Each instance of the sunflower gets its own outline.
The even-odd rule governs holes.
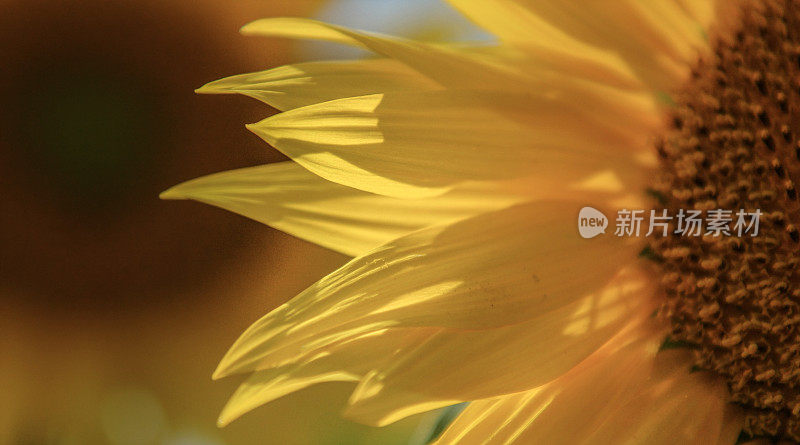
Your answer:
[[[292,161],[221,173],[183,183],[163,193],[166,199],[188,198],[225,208],[355,258],[249,327],[223,359],[214,377],[251,373],[221,413],[221,425],[260,405],[318,382],[355,382],[345,416],[379,426],[418,413],[462,402],[470,403],[438,439],[439,443],[688,443],[729,444],[752,438],[800,441],[800,330],[797,244],[800,209],[794,183],[800,173],[800,146],[794,132],[800,123],[800,1],[620,0],[615,2],[547,0],[450,0],[459,11],[498,38],[499,44],[428,43],[370,33],[298,18],[263,19],[243,27],[244,34],[325,40],[368,49],[375,57],[363,60],[301,63],[215,81],[197,90],[202,93],[239,93],[261,100],[282,112],[247,127]],[[758,209],[765,215],[760,234],[754,237],[679,237],[672,222],[667,236],[656,238],[605,235],[583,240],[575,227],[577,211],[588,204],[610,214],[618,209]]]

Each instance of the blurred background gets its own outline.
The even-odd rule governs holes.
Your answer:
[[[408,443],[426,435],[432,418],[413,418],[379,430],[342,420],[338,415],[352,386],[325,384],[285,397],[242,418],[224,429],[215,428],[216,417],[240,379],[212,382],[209,376],[226,350],[248,325],[348,259],[233,214],[191,202],[159,202],[158,193],[181,181],[219,171],[283,159],[242,126],[273,113],[267,107],[240,97],[194,95],[193,89],[218,77],[274,67],[291,61],[361,55],[325,45],[239,37],[238,28],[251,20],[271,16],[312,16],[346,25],[438,40],[477,35],[457,15],[434,0],[349,0],[329,2],[313,0],[135,0],[0,0],[0,244],[0,444],[166,444],[171,445]]]

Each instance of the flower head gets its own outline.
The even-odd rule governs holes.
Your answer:
[[[412,414],[465,401],[472,402],[439,439],[443,443],[734,443],[740,434],[800,440],[800,373],[797,369],[797,261],[792,243],[797,243],[797,141],[800,5],[794,0],[720,2],[685,0],[570,2],[558,0],[450,0],[464,14],[500,39],[499,46],[427,43],[357,31],[304,19],[265,19],[243,27],[246,34],[327,40],[365,48],[377,57],[367,60],[304,63],[218,80],[198,90],[205,93],[240,93],[256,98],[283,112],[247,127],[293,161],[212,175],[180,185],[164,193],[166,198],[190,198],[223,207],[355,258],[254,324],[227,353],[214,376],[252,372],[222,413],[223,424],[256,406],[315,383],[344,380],[358,383],[344,413],[358,420],[381,426]],[[574,228],[576,214],[588,203],[607,216],[619,209],[661,207],[666,211],[757,208],[769,215],[769,227],[752,238],[686,237],[671,223],[663,225],[665,236],[650,240],[607,234],[584,240]]]

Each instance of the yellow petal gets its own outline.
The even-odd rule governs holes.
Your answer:
[[[442,193],[444,187],[466,180],[492,179],[538,175],[552,177],[556,175],[567,181],[607,168],[628,174],[641,165],[629,153],[648,145],[648,132],[630,122],[657,116],[646,112],[638,115],[607,109],[600,113],[586,109],[588,97],[580,105],[575,98],[554,96],[547,92],[522,95],[508,93],[467,91],[433,91],[422,93],[393,93],[341,99],[287,111],[247,127],[266,141],[309,170],[328,180],[366,191],[401,198],[429,197]]]
[[[497,0],[490,2],[482,0],[449,0],[451,4],[457,8],[478,25],[497,36],[504,42],[519,48],[534,59],[531,63],[544,64],[565,74],[623,88],[640,88],[642,84],[622,58],[610,51],[594,47],[571,37],[542,19],[518,2],[513,0]]]
[[[705,29],[708,30],[714,19],[716,4],[720,2],[720,0],[677,0],[676,4],[683,8],[690,17],[691,17]]]
[[[562,377],[544,386],[528,391],[495,398],[480,400],[471,403],[440,438],[437,444],[445,444],[477,441],[488,443],[525,443],[518,439],[524,435],[535,443],[580,443],[596,426],[593,420],[620,401],[625,400],[638,390],[651,369],[658,346],[658,340],[655,336],[638,338],[630,334],[636,330],[635,326],[616,337],[604,347]],[[619,384],[613,381],[622,375],[629,385]]]
[[[674,0],[654,0],[649,2],[637,4],[651,24],[656,24],[663,38],[667,39],[681,52],[680,59],[692,64],[698,52],[708,49],[707,32],[711,21],[704,17],[699,20],[695,15],[701,12],[688,10],[685,6]],[[713,4],[713,0],[706,0],[706,4]]]
[[[412,332],[408,330],[383,330],[334,343],[299,358],[297,362],[280,367],[254,372],[237,390],[223,409],[218,422],[220,426],[226,425],[248,411],[288,394],[319,383],[338,381],[342,382],[357,381],[374,368],[383,366],[391,360],[396,350],[405,347],[426,332]]]
[[[723,382],[703,373],[690,374],[686,367],[690,360],[683,359],[680,367],[672,373],[656,372],[648,386],[616,411],[596,432],[588,437],[587,443],[613,443],[667,445],[678,443],[704,445],[719,441],[722,434],[729,431],[723,423],[727,410],[736,410],[737,408],[729,404],[729,395]]]
[[[648,6],[649,2],[643,2],[635,0],[623,0],[612,2],[593,1],[576,3],[557,0],[518,0],[517,3],[532,13],[574,39],[582,41],[590,46],[613,51],[623,58],[631,69],[653,89],[661,91],[671,91],[688,74],[690,63],[694,61],[693,48],[658,17]],[[694,34],[698,38],[703,34],[699,24]],[[692,16],[685,14],[680,18],[687,22],[692,21]],[[676,9],[672,9],[673,17],[678,13]],[[690,25],[680,26],[685,29]]]
[[[355,30],[301,18],[271,18],[259,20],[245,26],[242,30],[244,34],[297,38],[318,39],[362,47],[379,55],[399,61],[441,85],[450,88],[527,91],[545,88],[552,89],[576,84],[575,79],[599,81],[609,85],[626,88],[637,88],[640,84],[629,73],[639,74],[636,69],[625,68],[619,58],[609,55],[608,51],[587,49],[587,45],[577,43],[580,39],[565,37],[583,50],[570,57],[572,49],[567,48],[557,51],[552,48],[543,47],[532,54],[539,58],[532,63],[525,63],[506,48],[463,46],[426,43]],[[667,74],[661,73],[666,67],[657,66],[652,69],[655,74],[670,78]],[[681,67],[673,67],[673,71],[681,71]]]
[[[347,416],[367,424],[384,425],[433,406],[446,406],[453,403],[497,396],[531,389],[559,377],[593,353],[632,320],[647,317],[655,309],[651,279],[642,271],[634,268],[620,273],[611,283],[567,305],[551,310],[542,310],[532,319],[523,323],[489,330],[458,331],[445,329],[431,336],[426,342],[393,360],[388,368],[379,370],[363,380],[351,398]]]
[[[671,444],[675,443],[698,444],[717,443],[718,439],[729,438],[731,411],[737,410],[728,404],[724,383],[710,381],[706,375],[689,372],[690,359],[684,351],[657,351],[661,336],[659,330],[634,328],[619,335],[606,346],[559,379],[535,390],[473,402],[446,431],[437,443],[521,443],[588,444],[603,443],[626,444]]]
[[[502,192],[485,185],[471,184],[434,198],[417,200],[392,198],[368,193],[327,181],[309,172],[294,162],[277,163],[219,173],[195,179],[173,187],[160,195],[166,199],[192,199],[229,210],[309,241],[352,256],[365,253],[400,236],[424,227],[450,222],[469,216],[505,207],[521,201],[521,197]]]
[[[651,104],[642,104],[642,97],[636,97],[640,92],[633,92],[636,104],[632,107],[632,101],[608,86],[573,79],[572,74],[583,77],[583,73],[574,73],[566,68],[553,73],[551,68],[541,68],[536,64],[520,67],[520,60],[502,47],[454,47],[450,45],[433,45],[400,38],[352,30],[337,26],[301,18],[273,18],[256,21],[244,27],[242,31],[248,34],[316,38],[363,46],[381,55],[404,64],[443,86],[450,89],[513,91],[522,96],[546,96],[550,98],[571,93],[574,100],[598,114],[613,110],[621,103],[625,106],[631,124],[649,125],[654,120],[641,108]],[[565,68],[581,61],[572,59],[557,63],[558,67]],[[490,103],[498,104],[498,100],[489,95],[484,98]],[[593,108],[604,104],[611,109]],[[554,56],[553,61],[559,58]]]
[[[610,280],[621,266],[635,257],[634,246],[611,234],[590,240],[580,239],[575,228],[577,211],[583,206],[574,203],[542,202],[521,205],[472,218],[448,226],[425,229],[398,239],[366,255],[356,258],[251,326],[234,345],[220,364],[217,375],[257,370],[291,361],[302,348],[323,347],[325,342],[388,327],[423,326],[463,329],[485,329],[523,322],[547,311],[567,305],[597,289]]]
[[[335,99],[379,93],[439,89],[437,84],[401,63],[390,59],[370,59],[357,61],[313,62],[288,65],[265,71],[232,76],[209,83],[196,91],[200,93],[215,94],[239,93],[258,99],[280,110],[287,110]]]
[[[288,365],[283,367],[256,372],[246,379],[237,389],[220,414],[216,424],[220,427],[224,427],[244,414],[260,406],[291,393],[319,383],[334,382],[349,382],[358,381],[359,376],[342,371],[315,372],[311,366],[301,367],[294,365]],[[325,363],[321,359],[318,363]]]
[[[521,87],[529,81],[524,73],[511,66],[493,63],[488,59],[443,45],[435,45],[372,33],[352,30],[342,27],[302,18],[270,18],[256,21],[242,28],[243,34],[325,40],[362,47],[385,57],[396,59],[435,81],[449,87],[472,87],[477,83],[508,87]]]

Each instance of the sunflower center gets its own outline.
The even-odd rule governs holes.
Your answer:
[[[800,0],[771,0],[744,5],[740,28],[731,38],[715,43],[713,54],[698,63],[689,82],[676,96],[671,129],[657,144],[664,176],[656,187],[673,215],[681,209],[702,210],[761,211],[759,233],[740,236],[690,236],[674,233],[655,242],[654,251],[661,257],[662,281],[666,298],[661,311],[672,326],[672,341],[695,348],[696,368],[716,373],[727,381],[733,402],[742,406],[746,414],[745,434],[800,440],[800,243],[800,203],[796,186],[800,181],[800,37]]]

